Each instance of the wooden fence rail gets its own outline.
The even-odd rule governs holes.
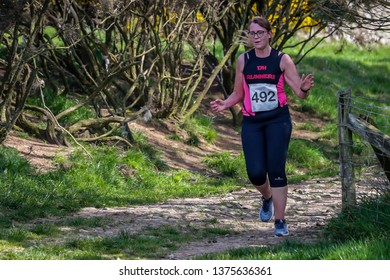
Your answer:
[[[353,140],[352,133],[355,133],[370,144],[374,151],[382,168],[386,175],[388,180],[390,181],[390,137],[376,128],[373,120],[366,116],[356,116],[351,113],[351,104],[352,100],[351,93],[351,89],[346,89],[348,90],[338,92],[338,133],[339,149],[340,173],[342,188],[342,207],[345,208],[349,206],[356,205],[356,193],[354,172],[353,159]]]

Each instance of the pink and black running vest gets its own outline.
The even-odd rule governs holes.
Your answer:
[[[250,50],[244,54],[245,58],[243,73],[244,77],[243,78],[244,98],[242,111],[244,116],[254,116],[256,112],[270,111],[278,107],[282,107],[287,104],[287,97],[284,88],[284,74],[280,68],[280,62],[284,53],[272,48],[269,56],[264,58],[257,57],[255,53],[255,49]]]

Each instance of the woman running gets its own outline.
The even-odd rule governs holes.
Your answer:
[[[262,205],[260,209],[260,219],[264,222],[269,222],[275,214],[274,231],[275,236],[285,236],[289,234],[285,216],[288,189],[285,169],[288,149],[292,128],[292,124],[287,102],[287,98],[284,88],[285,81],[299,98],[304,99],[308,97],[311,89],[314,85],[313,74],[299,76],[295,65],[290,56],[271,47],[270,42],[272,35],[272,27],[268,20],[262,17],[254,17],[249,24],[249,40],[254,48],[240,55],[236,65],[235,85],[233,93],[225,100],[217,99],[210,104],[214,112],[220,112],[242,102],[242,110],[243,116],[241,137],[247,172],[250,181],[262,195]]]

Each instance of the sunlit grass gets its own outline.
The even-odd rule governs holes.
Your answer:
[[[294,139],[292,139],[290,143],[288,154],[287,167],[287,174],[292,176],[296,175],[305,174],[307,178],[318,177],[325,177],[335,175],[337,175],[337,169],[334,162],[334,159],[330,158],[322,151],[323,147],[320,143],[313,143],[309,141]]]
[[[388,59],[390,52],[390,47],[382,46],[372,46],[369,50],[358,46],[348,45],[343,47],[336,41],[331,43],[322,43],[301,62],[297,67],[300,73],[312,73],[315,78],[315,86],[312,90],[309,98],[302,101],[290,95],[295,102],[300,105],[296,108],[308,112],[328,120],[329,119],[335,123],[337,116],[337,94],[339,90],[344,90],[351,87],[353,94],[372,98],[372,103],[376,99],[380,99],[385,96],[389,99],[389,90],[390,82],[389,75],[390,69]],[[385,104],[378,104],[383,106]]]
[[[189,139],[187,139],[187,144],[194,146],[198,146],[202,141],[202,139],[208,143],[212,143],[216,141],[217,137],[217,133],[213,126],[213,119],[207,116],[194,116],[186,121],[183,125],[184,130],[186,130],[189,135]]]
[[[232,155],[227,152],[223,152],[218,154],[213,154],[204,158],[203,160],[207,165],[208,167],[213,169],[225,176],[240,179],[246,178],[245,163],[244,159],[243,154],[237,155],[239,156]]]
[[[234,232],[225,228],[210,228],[195,229],[180,227],[166,226],[162,226],[157,228],[144,228],[142,233],[133,234],[123,230],[116,235],[101,237],[77,238],[72,238],[51,244],[50,243],[30,246],[38,241],[25,229],[23,235],[15,240],[15,237],[9,236],[3,238],[9,240],[9,243],[3,241],[3,247],[9,249],[0,254],[0,259],[25,260],[44,260],[57,259],[61,260],[74,259],[92,259],[96,260],[103,259],[109,260],[114,259],[157,259],[165,257],[171,251],[188,242],[204,239],[211,240],[218,236],[223,236],[227,234],[234,234]],[[30,239],[26,236],[30,234]],[[0,242],[0,251],[2,246]]]
[[[288,240],[279,245],[267,247],[252,248],[242,248],[220,253],[202,255],[195,259],[228,260],[388,260],[390,249],[390,239],[384,239],[379,240],[373,239],[366,239],[368,240],[352,241],[354,240],[344,243],[339,243],[319,242],[315,244],[306,244]]]

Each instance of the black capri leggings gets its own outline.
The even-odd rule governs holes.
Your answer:
[[[268,175],[269,182],[271,187],[283,187],[287,185],[287,181],[285,169],[288,149],[292,130],[292,124],[290,114],[287,105],[274,110],[265,112],[256,113],[256,116],[244,116],[242,124],[242,131],[241,135],[243,148],[246,164],[247,173],[251,183],[257,186],[263,185],[266,181]]]

